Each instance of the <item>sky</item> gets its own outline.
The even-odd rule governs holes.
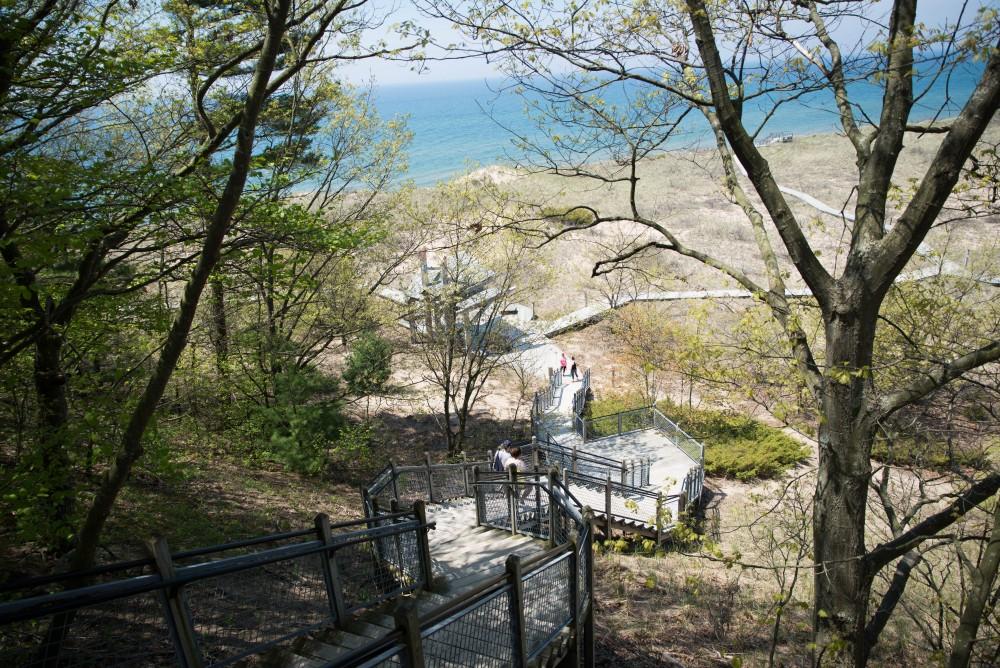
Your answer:
[[[422,83],[496,78],[499,74],[494,66],[482,59],[461,60],[427,63],[421,72],[414,72],[412,64],[379,60],[364,61],[344,66],[342,70],[349,79],[358,83],[373,81],[377,85],[417,84]],[[422,18],[410,2],[404,1],[384,4],[391,8],[391,24],[410,19],[429,29],[436,39],[442,42],[456,42],[462,39],[447,22]],[[918,3],[918,20],[930,25],[942,24],[944,18],[956,15],[962,0],[924,0]],[[996,0],[969,0],[965,16],[972,17],[979,6],[996,6]],[[390,31],[388,22],[385,37],[392,44],[399,44]],[[890,3],[886,0],[874,3],[883,6],[887,12]]]

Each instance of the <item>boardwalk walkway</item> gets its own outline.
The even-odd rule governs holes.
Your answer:
[[[427,519],[436,523],[436,529],[429,534],[430,551],[435,579],[451,594],[457,594],[474,586],[479,582],[503,571],[505,559],[512,553],[524,558],[541,552],[544,546],[542,542],[524,535],[512,536],[509,532],[477,526],[475,500],[463,498],[427,506]]]
[[[629,462],[649,459],[650,463],[649,483],[645,488],[648,492],[661,493],[667,497],[675,497],[666,508],[675,519],[680,511],[677,496],[681,494],[683,482],[691,469],[701,465],[657,429],[646,429],[586,441],[574,430],[573,395],[581,386],[581,381],[566,381],[556,392],[556,402],[543,414],[539,431],[546,434],[562,446],[602,457]],[[589,486],[571,484],[570,488],[580,501],[599,512],[605,508],[606,500],[603,493]],[[613,510],[617,513],[624,510],[627,502],[649,507],[639,512],[640,516],[652,518],[656,516],[654,500],[644,495],[632,498],[618,497],[612,499]]]

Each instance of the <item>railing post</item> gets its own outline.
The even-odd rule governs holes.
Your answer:
[[[422,500],[416,500],[413,505],[413,511],[420,526],[417,528],[417,538],[421,573],[424,580],[424,590],[431,591],[433,587],[433,576],[428,534],[429,530],[427,523],[425,502]]]
[[[383,522],[380,518],[379,506],[377,499],[373,499],[373,521],[365,523],[369,529],[381,527]],[[385,556],[380,543],[376,540],[374,544],[377,555],[379,559],[385,560]],[[390,512],[393,512],[392,508],[397,507],[398,501],[395,499],[390,499]],[[317,523],[317,530],[320,541],[324,540],[324,535]],[[318,515],[316,521],[318,522]]]
[[[539,466],[539,451],[537,439],[535,436],[532,436],[531,441],[532,454],[533,464],[536,470]]]
[[[581,665],[585,668],[593,668],[595,664],[595,646],[593,628],[594,606],[594,578],[593,555],[593,529],[588,532],[587,543],[581,551],[585,556],[587,563],[585,571],[586,580],[584,589],[587,593],[588,600],[586,606],[583,610],[583,638],[582,642],[583,654]],[[583,514],[584,522],[588,527],[592,527],[594,518],[593,512],[589,507],[585,507]]]
[[[422,648],[422,640],[415,602],[403,600],[396,608],[393,615],[396,623],[397,630],[401,633],[406,650],[406,655],[403,664],[406,668],[424,668],[424,662]]]
[[[203,664],[191,616],[183,597],[182,586],[173,586],[159,590],[168,624],[177,647],[177,656],[184,668],[200,668]],[[166,581],[174,579],[175,571],[168,543],[164,537],[149,540],[147,545],[162,580]]]
[[[556,532],[557,516],[554,492],[557,483],[558,471],[551,467],[548,472],[548,492],[549,496],[548,503],[548,515],[549,537],[548,543],[550,547],[556,546]]]
[[[428,491],[428,499],[431,503],[435,502],[434,486],[431,465],[431,461],[429,451],[425,451],[425,462]]]
[[[541,504],[541,478],[536,467],[534,476],[535,478],[535,488],[534,492],[535,498],[535,522],[537,525],[538,529],[537,533],[541,536],[542,532]]]
[[[332,614],[336,625],[343,624],[348,618],[347,612],[339,579],[338,569],[334,552],[327,549],[322,554],[322,568]],[[319,539],[328,549],[332,542],[329,516],[322,513],[316,516],[314,522]]]
[[[605,504],[606,526],[606,531],[605,540],[611,540],[612,536],[612,514],[611,491],[610,470],[608,470],[605,488]]]
[[[393,543],[395,550],[395,556],[397,560],[395,565],[400,572],[405,572],[406,564],[403,557],[402,541],[399,532],[393,534]],[[392,499],[390,502],[390,507],[391,513],[395,514],[399,512],[400,508],[398,500]]]
[[[510,598],[511,637],[512,643],[512,663],[515,668],[525,668],[527,661],[527,640],[525,629],[523,602],[523,587],[520,558],[518,555],[509,555],[505,563],[508,581],[511,587]]]
[[[362,497],[363,505],[364,510],[366,517],[371,517],[373,513],[371,505],[372,500],[369,493],[367,488],[363,484],[360,488],[360,493]]]
[[[479,482],[480,472],[478,466],[474,466],[472,470],[473,482],[473,494],[475,499],[476,517],[476,527],[482,526],[484,517],[485,501],[483,499],[484,492]]]
[[[569,563],[569,598],[571,614],[571,627],[573,631],[573,640],[571,653],[566,662],[568,666],[579,666],[579,656],[576,650],[580,643],[579,604],[578,596],[579,592],[579,586],[578,577],[579,573],[578,554],[578,533],[574,530],[568,538],[571,547]]]
[[[571,467],[574,474],[578,474],[578,470],[577,447],[575,442],[572,447],[572,452]]]
[[[468,470],[467,457],[465,452],[463,450],[462,457],[462,472],[463,476],[464,496],[466,498],[471,496],[470,492],[470,488],[468,476]],[[492,458],[488,461],[492,462]]]
[[[656,515],[655,519],[656,535],[656,544],[657,548],[662,544],[662,523],[663,501],[663,495],[660,491],[657,496],[656,505]]]
[[[621,463],[620,470],[621,484],[624,486],[627,482],[627,478],[626,465],[623,459]]]
[[[516,465],[512,464],[508,466],[508,505],[512,536],[518,534],[518,520],[517,513],[518,507],[517,499],[518,495],[517,484],[517,472]]]
[[[392,479],[392,483],[393,497],[398,500],[399,499],[398,486],[398,474],[395,466],[391,459],[390,462],[390,466]]]

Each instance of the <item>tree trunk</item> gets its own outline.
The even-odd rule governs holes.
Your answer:
[[[965,668],[969,665],[978,629],[1000,565],[1000,500],[995,505],[991,535],[989,542],[978,567],[972,572],[972,587],[962,613],[949,660],[949,668]]]
[[[828,370],[823,393],[823,417],[819,430],[819,462],[815,495],[813,525],[816,570],[814,574],[815,602],[813,613],[817,663],[834,653],[852,658],[856,667],[865,665],[867,654],[864,638],[871,578],[864,567],[867,496],[871,472],[870,455],[874,429],[868,411],[867,399],[870,391],[870,372],[877,305],[849,308],[836,307],[826,317],[827,358]],[[856,292],[852,300],[861,301]]]
[[[266,99],[268,82],[274,69],[282,38],[285,32],[290,3],[280,0],[268,14],[268,29],[244,107],[241,121],[238,129],[230,174],[207,229],[198,263],[186,285],[178,313],[172,324],[155,370],[132,413],[123,436],[121,450],[105,476],[88,511],[71,564],[72,570],[85,570],[93,565],[99,538],[113,505],[135,462],[141,455],[143,437],[186,343],[201,295],[220,257],[222,245],[230,223],[241,198],[249,171],[259,113]]]
[[[62,334],[50,327],[35,341],[34,382],[38,406],[38,433],[39,455],[38,466],[49,495],[48,502],[40,505],[44,508],[45,533],[51,546],[62,552],[70,546],[67,536],[71,533],[68,523],[72,521],[72,513],[74,505],[74,487],[72,482],[70,452],[71,447],[68,429],[67,377],[63,368],[61,354],[64,342]]]
[[[226,362],[228,357],[229,345],[228,323],[226,315],[225,296],[225,288],[220,279],[214,279],[210,282],[212,298],[212,342],[215,349],[217,370],[222,378],[227,377]]]

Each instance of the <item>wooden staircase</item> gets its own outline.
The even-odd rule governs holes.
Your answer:
[[[386,636],[396,628],[394,618],[387,613],[397,602],[380,609],[366,612],[344,629],[328,629],[294,641],[290,647],[273,651],[258,664],[270,668],[324,668],[344,658],[351,652]],[[501,658],[491,654],[491,648],[501,641],[501,630],[481,627],[477,629],[478,640],[471,641],[468,637],[449,632],[436,634],[435,641],[446,650],[447,657],[430,655],[425,656],[426,664],[446,668],[466,668],[478,666],[505,666]],[[538,656],[528,662],[527,668],[548,668],[558,666],[572,649],[574,638],[569,629],[564,629],[556,639]],[[422,592],[418,597],[403,597],[415,601],[417,613],[420,618],[436,616],[436,612],[453,603],[453,597],[431,592]]]
[[[415,602],[417,616],[422,620],[441,616],[465,592],[504,571],[505,560],[512,554],[524,558],[544,551],[545,542],[523,535],[512,536],[510,532],[476,525],[475,500],[461,499],[427,506],[427,520],[436,524],[428,537],[434,573],[434,591],[404,596],[401,600]],[[323,668],[339,661],[353,651],[385,637],[397,628],[392,612],[402,601],[396,600],[362,613],[341,628],[323,629],[266,655],[260,664],[269,668]],[[479,666],[505,667],[508,661],[493,655],[494,647],[504,644],[505,632],[485,622],[475,626],[474,633],[461,635],[446,629],[434,634],[436,651],[430,646],[426,647],[425,664],[447,668]],[[572,633],[565,628],[562,633],[528,664],[530,668],[557,666],[573,647]]]

